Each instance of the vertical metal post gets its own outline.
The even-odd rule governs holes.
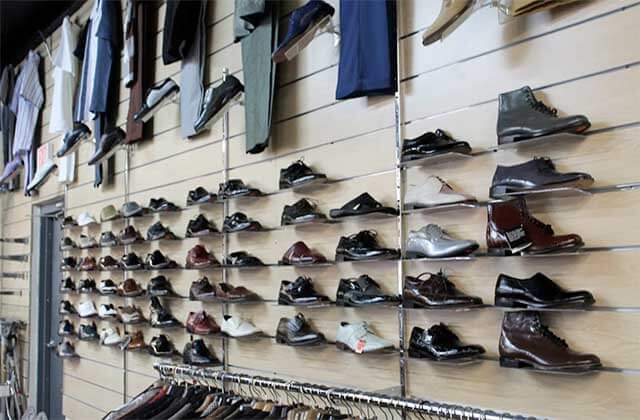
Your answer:
[[[223,181],[225,184],[228,180],[229,156],[229,147],[228,143],[229,137],[229,110],[224,115],[222,121],[222,139],[223,177]],[[225,372],[228,371],[228,337],[222,337],[223,355],[223,368]],[[223,232],[222,235],[222,260],[223,264],[228,255],[228,234]],[[223,219],[227,217],[229,213],[229,202],[225,200],[223,203]],[[227,283],[227,268],[222,267],[222,279],[223,283]],[[223,317],[229,313],[229,305],[225,302],[222,306]],[[229,69],[225,67],[223,70],[223,74],[222,78],[224,82],[229,74]]]
[[[127,202],[130,198],[130,157],[131,145],[124,146],[125,153],[124,172],[124,201]],[[128,402],[127,393],[128,383],[127,379],[128,373],[127,352],[126,350],[122,352],[123,356],[123,404]],[[130,250],[130,246],[125,244],[123,253],[126,255]],[[127,277],[127,271],[124,269],[122,281],[124,282]],[[123,324],[123,334],[128,333],[126,324]],[[125,221],[125,227],[129,225],[130,219],[126,218]]]

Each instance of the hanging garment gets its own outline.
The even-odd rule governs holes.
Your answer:
[[[125,24],[124,62],[125,74],[125,83],[129,89],[129,105],[126,129],[126,143],[134,143],[144,139],[144,123],[135,121],[133,117],[142,107],[147,89],[152,86],[155,63],[155,47],[157,19],[157,5],[155,1],[127,0],[127,20]]]
[[[35,171],[35,152],[34,137],[40,111],[44,101],[44,94],[39,75],[40,55],[33,51],[29,51],[16,82],[10,107],[16,116],[16,125],[14,135],[14,141],[12,150],[14,158],[20,158],[23,162],[25,168],[24,175],[24,190],[27,195],[27,186],[31,181]]]
[[[275,94],[276,64],[272,61],[271,56],[277,45],[279,1],[261,0],[236,0],[235,4],[234,27],[234,36],[236,42],[241,40],[245,93],[244,102],[246,131],[245,136],[247,153],[259,153],[265,150],[268,145],[271,129],[274,92]]]
[[[196,134],[194,126],[200,112],[204,95],[204,75],[206,55],[206,0],[191,0],[190,2],[199,5],[199,13],[194,21],[190,22],[189,25],[197,29],[189,49],[186,51],[186,55],[181,62],[181,73],[180,77],[181,83],[180,105],[181,123],[181,134],[183,138],[187,138]],[[179,1],[176,3],[185,3]]]
[[[61,39],[54,61],[53,78],[54,82],[49,130],[52,133],[64,133],[73,129],[73,95],[76,82],[77,68],[77,58],[72,54],[77,42],[79,28],[73,24],[68,16],[64,18],[61,30]],[[58,180],[62,183],[72,183],[75,177],[76,152],[74,152],[58,160]],[[63,143],[62,137],[59,143]]]
[[[396,2],[392,0],[377,0],[359,1],[341,0],[340,5],[340,57],[336,99],[346,99],[366,96],[389,95],[396,93],[397,83],[397,65],[396,46],[397,42],[396,13]]]
[[[1,150],[0,157],[0,173],[4,168],[4,166],[11,160],[12,156],[11,149],[13,141],[13,137],[15,130],[15,115],[9,106],[9,101],[12,95],[15,77],[14,70],[12,65],[8,65],[3,70],[0,80],[0,146]]]
[[[167,65],[185,58],[197,40],[200,29],[198,25],[199,20],[205,18],[201,16],[201,0],[167,0],[166,5],[163,38],[163,63]]]

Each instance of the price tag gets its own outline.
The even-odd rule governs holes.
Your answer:
[[[359,339],[356,344],[356,353],[360,354],[364,352],[366,344],[366,341],[363,339]]]

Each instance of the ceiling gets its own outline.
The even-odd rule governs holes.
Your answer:
[[[7,63],[16,63],[22,60],[28,50],[38,45],[42,40],[37,32],[41,31],[46,36],[60,25],[61,17],[76,9],[85,0],[38,0],[34,1],[28,0],[0,0],[0,66],[4,67]]]

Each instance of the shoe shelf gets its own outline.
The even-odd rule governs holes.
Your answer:
[[[29,242],[29,238],[27,237],[18,237],[16,238],[0,238],[0,242],[9,243],[13,243],[28,244]]]
[[[329,302],[324,302],[305,305],[306,304],[281,304],[277,302],[272,306],[290,307],[302,310],[307,309],[320,309],[332,307],[337,307],[336,302],[328,301]]]
[[[587,197],[594,194],[588,190],[579,188],[569,187],[550,187],[548,188],[543,188],[532,190],[506,193],[500,198],[490,200],[489,202],[494,202],[515,197],[524,197],[528,199],[541,199],[552,198],[575,197],[581,197],[579,196]]]
[[[471,261],[476,259],[476,258],[481,255],[477,254],[473,254],[469,255],[435,258],[424,257],[420,258],[409,258],[405,256],[401,261],[412,262],[437,262],[444,261],[442,262],[451,261]]]
[[[358,356],[369,357],[384,357],[400,355],[400,351],[398,348],[379,350],[381,351],[364,352],[360,352],[354,351],[346,347],[342,348],[337,342],[329,341],[328,340],[327,345],[333,346],[337,351],[341,352],[354,354]]]
[[[226,269],[248,270],[260,270],[265,269],[271,267],[278,266],[278,264],[274,264],[252,265],[246,265],[244,266],[240,265],[224,264],[219,267]]]
[[[333,266],[336,264],[334,261],[327,261],[322,263],[306,264],[286,264],[279,262],[277,263],[279,264],[275,264],[272,266],[284,267],[305,268],[317,268]]]
[[[480,357],[469,357],[456,359],[446,360],[435,360],[427,358],[422,358],[410,356],[407,356],[407,360],[416,361],[420,363],[429,363],[443,366],[462,367],[481,363],[487,359]]]
[[[579,141],[583,140],[587,137],[584,135],[568,133],[559,133],[550,135],[533,138],[509,143],[495,146],[488,149],[488,150],[493,152],[501,150],[516,149],[541,145],[549,143],[557,143],[555,144],[566,142]]]
[[[481,207],[483,205],[478,202],[464,202],[460,203],[456,203],[426,207],[415,207],[405,206],[405,210],[403,211],[403,215],[408,215],[418,213],[433,213],[456,210],[472,209]]]
[[[396,213],[392,214],[377,212],[365,214],[351,215],[338,218],[334,218],[328,219],[334,222],[355,221],[368,221],[393,220],[398,217],[398,211],[396,208]]]
[[[267,195],[272,195],[290,192],[299,193],[308,193],[313,192],[326,187],[336,182],[326,178],[320,178],[295,186],[287,188],[283,188],[272,192],[264,194]]]
[[[292,224],[282,225],[279,229],[283,230],[288,228],[301,229],[311,229],[314,227],[318,227],[326,225],[333,225],[342,223],[342,221],[340,220],[326,218],[326,219],[315,220],[304,222]]]
[[[14,261],[27,262],[29,259],[29,254],[15,254],[13,255],[0,255],[0,260]]]
[[[406,307],[403,303],[402,310],[405,311],[417,311],[440,312],[466,312],[485,309],[493,307],[492,305],[484,304],[480,304],[461,306],[454,306],[428,307]]]
[[[473,157],[473,154],[469,154],[457,152],[445,152],[447,153],[442,153],[417,159],[401,162],[399,166],[401,169],[405,169],[418,166],[426,166],[440,164],[440,163],[458,160],[465,160]]]
[[[241,195],[229,197],[220,198],[219,196],[216,201],[220,204],[227,202],[236,201],[240,200],[241,201],[250,201],[259,199],[267,196],[269,195],[261,192],[257,194],[243,195]]]
[[[271,228],[264,227],[258,230],[243,230],[230,232],[226,231],[222,233],[224,234],[230,235],[243,234],[256,234],[265,233],[278,230],[280,229],[276,228]]]

